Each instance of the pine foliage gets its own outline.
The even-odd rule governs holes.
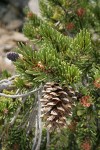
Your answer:
[[[39,87],[39,91],[37,93],[29,95],[25,98],[21,98],[22,114],[18,115],[14,128],[18,127],[18,132],[13,132],[12,137],[16,137],[17,133],[21,131],[24,136],[26,133],[25,142],[27,143],[29,139],[32,146],[32,137],[35,136],[33,144],[32,149],[44,149],[71,150],[90,150],[94,149],[99,150],[100,146],[99,142],[100,134],[100,102],[99,104],[100,96],[100,59],[99,40],[94,41],[92,35],[91,28],[95,28],[98,34],[99,28],[99,10],[97,10],[99,2],[98,0],[92,2],[85,0],[86,1],[54,0],[40,0],[40,5],[42,18],[37,16],[31,12],[27,12],[27,17],[26,22],[23,29],[24,34],[28,37],[30,41],[26,43],[19,43],[18,50],[17,48],[16,53],[11,53],[8,55],[11,60],[13,60],[16,67],[16,70],[19,75],[14,81],[14,83],[18,89],[22,92],[29,92],[34,89]],[[18,99],[18,104],[15,105],[20,107],[20,99]],[[41,118],[42,120],[42,129],[41,126]],[[28,149],[31,149],[29,145]],[[21,144],[16,146],[21,146]],[[95,7],[92,5],[95,4]],[[19,125],[19,121],[20,123],[20,128]],[[23,132],[24,127],[25,131]],[[25,103],[23,102],[25,99]],[[22,150],[24,149],[18,148]]]

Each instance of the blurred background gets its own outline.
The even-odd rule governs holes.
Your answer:
[[[30,10],[39,15],[40,14],[39,11],[38,0],[0,0],[0,76],[4,70],[6,70],[10,73],[13,74],[15,73],[15,69],[14,66],[11,61],[6,58],[6,54],[10,51],[14,51],[14,50],[16,47],[18,42],[26,42],[29,40],[22,34],[22,30],[23,24],[25,20],[25,14],[24,12],[26,7],[27,9],[27,6]]]

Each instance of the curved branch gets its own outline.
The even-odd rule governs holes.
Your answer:
[[[1,85],[3,82],[7,82],[12,80],[16,78],[17,77],[19,77],[19,75],[15,75],[11,77],[10,78],[1,80],[0,83]]]
[[[2,93],[0,93],[0,97],[1,96],[9,98],[14,98],[25,97],[30,95],[40,90],[41,87],[37,88],[27,93],[22,94],[18,95],[10,95]]]
[[[16,77],[19,77],[19,75],[15,75],[11,77],[10,78],[1,80],[0,83],[0,91],[1,93],[4,89],[11,90],[15,88],[15,84],[14,86],[13,82]]]

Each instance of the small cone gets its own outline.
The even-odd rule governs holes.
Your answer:
[[[58,128],[61,128],[66,126],[66,117],[71,116],[72,114],[72,106],[74,106],[74,102],[77,98],[73,89],[71,88],[73,87],[62,87],[57,83],[51,82],[47,82],[44,86],[43,94],[42,97],[41,101],[42,107],[42,117],[45,121],[46,122],[45,124],[49,130],[54,130]]]
[[[10,60],[15,62],[18,58],[23,59],[23,56],[22,55],[15,52],[11,52],[7,53],[7,58]]]

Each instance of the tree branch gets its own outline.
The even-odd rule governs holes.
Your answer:
[[[14,117],[13,117],[10,122],[10,126],[12,126],[17,118],[17,117],[19,114],[21,110],[22,105],[21,105],[17,108],[17,112],[16,110]],[[24,97],[22,101],[22,104],[24,104],[27,98],[28,97]]]
[[[49,150],[50,146],[49,148],[50,144],[50,134],[47,128],[47,138],[46,149]]]
[[[0,92],[5,89],[11,90],[12,89],[16,86],[13,85],[13,80],[17,77],[19,77],[19,75],[15,75],[11,77],[10,78],[1,80],[0,83]]]
[[[2,93],[0,93],[0,96],[3,96],[9,98],[16,98],[25,97],[30,95],[40,90],[41,87],[40,87],[38,88],[37,88],[27,93],[16,95],[10,95]]]
[[[41,115],[41,104],[40,100],[41,96],[41,91],[38,91],[38,133],[39,131],[38,136],[38,142],[35,150],[39,150],[40,148],[41,141],[42,133],[42,128]]]
[[[32,150],[34,150],[35,149],[38,137],[38,127],[37,122],[37,118],[36,116],[36,120],[35,131],[35,136],[33,140]]]
[[[1,85],[3,82],[7,82],[13,80],[17,77],[19,77],[19,75],[15,75],[11,77],[10,78],[1,80],[0,83]]]
[[[41,115],[41,104],[40,99],[41,97],[42,86],[40,86],[41,88],[38,92],[37,90],[37,103],[38,107],[37,105],[38,111],[38,113],[36,119],[36,125],[35,132],[35,136],[33,140],[33,143],[32,150],[39,150],[40,148],[42,133],[42,128]]]

